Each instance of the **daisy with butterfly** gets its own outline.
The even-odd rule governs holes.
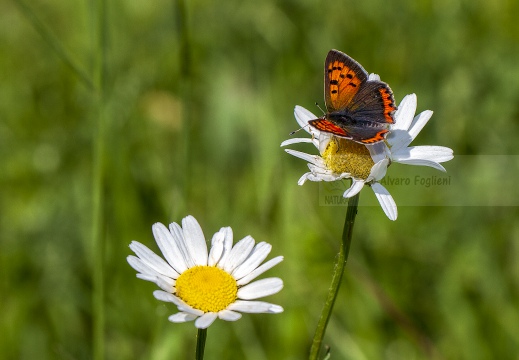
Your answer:
[[[325,102],[327,113],[319,118],[303,107],[296,106],[294,112],[298,124],[310,134],[312,138],[295,138],[284,141],[280,146],[285,146],[297,143],[313,143],[319,151],[320,155],[313,155],[290,149],[284,151],[309,162],[309,172],[305,173],[298,181],[299,186],[308,181],[335,181],[347,178],[352,179],[351,187],[344,192],[343,197],[349,198],[359,193],[365,185],[369,185],[373,190],[383,210],[390,220],[396,220],[398,214],[396,204],[391,195],[379,182],[385,176],[388,166],[394,162],[413,165],[423,165],[446,171],[440,163],[453,159],[452,149],[440,146],[408,146],[414,139],[432,116],[432,111],[427,110],[415,116],[417,101],[415,94],[407,95],[396,108],[392,89],[375,74],[368,74],[360,64],[347,55],[337,50],[330,50],[325,62]]]
[[[310,360],[319,359],[319,353],[326,329],[340,285],[351,243],[353,226],[357,212],[360,192],[365,184],[372,188],[384,212],[390,220],[396,220],[398,215],[396,203],[385,187],[378,182],[386,175],[387,167],[394,162],[406,164],[429,166],[445,172],[441,163],[453,159],[453,152],[450,148],[439,146],[409,146],[414,139],[432,116],[432,111],[427,110],[415,116],[417,101],[415,94],[405,96],[397,109],[391,88],[375,74],[368,74],[360,64],[347,55],[337,50],[331,50],[326,57],[324,72],[326,113],[321,117],[316,116],[303,107],[296,106],[294,113],[299,126],[310,134],[312,138],[295,138],[284,141],[281,146],[291,145],[297,143],[312,143],[319,150],[319,156],[290,149],[284,151],[308,162],[309,172],[302,175],[298,182],[299,186],[308,181],[336,181],[351,178],[351,185],[342,195],[349,199],[340,248],[330,287],[315,333],[310,352]]]

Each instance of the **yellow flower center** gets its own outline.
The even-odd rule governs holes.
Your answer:
[[[193,308],[206,312],[217,312],[223,310],[237,299],[237,295],[238,287],[235,279],[228,273],[223,270],[213,266],[195,266],[183,272],[178,278],[175,285],[176,291],[176,295]]]
[[[335,173],[350,173],[353,177],[366,180],[370,173],[372,167],[374,163],[366,146],[343,138],[332,137],[330,141],[322,155],[322,157],[328,169],[332,170]]]

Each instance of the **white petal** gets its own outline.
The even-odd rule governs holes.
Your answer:
[[[302,175],[298,181],[298,185],[300,186],[304,184],[308,178],[309,175],[311,175],[311,173],[306,173]]]
[[[316,116],[306,109],[300,106],[296,106],[294,110],[294,114],[297,122],[298,122],[299,126],[312,136],[311,142],[318,148],[319,147],[319,143],[317,139],[320,135],[320,131],[309,125],[307,121],[317,119],[317,116]]]
[[[307,173],[306,179],[310,181],[316,182],[325,181],[335,181],[335,177],[332,175],[328,175],[312,173]]]
[[[177,313],[168,317],[168,319],[170,322],[177,323],[181,323],[195,320],[198,316],[191,314],[180,312],[178,313]]]
[[[207,265],[208,253],[207,246],[203,232],[198,222],[193,216],[189,215],[182,220],[183,236],[184,234],[185,243],[190,255],[194,261],[195,265]]]
[[[186,246],[182,228],[179,224],[175,223],[170,223],[169,228],[170,232],[175,240],[176,244],[180,251],[183,255],[184,262],[186,263],[187,268],[191,268],[191,267],[195,266],[194,260],[192,259]]]
[[[212,239],[211,243],[211,247],[208,259],[208,265],[211,266],[215,266],[221,258],[222,255],[224,250],[224,246],[225,232],[221,230],[219,232],[215,233]]]
[[[158,290],[157,290],[153,292],[154,297],[158,300],[166,302],[170,302],[178,306],[179,305],[183,305],[184,303],[181,299],[174,295],[169,292]]]
[[[191,314],[195,316],[201,316],[205,313],[203,311],[196,309],[195,309],[188,305],[184,303],[184,305],[177,305],[177,307],[179,310],[180,311]]]
[[[391,155],[388,149],[386,144],[383,142],[378,142],[374,144],[366,144],[366,146],[369,151],[371,156],[374,163],[377,163],[387,157]]]
[[[318,174],[327,174],[332,175],[334,174],[333,171],[328,169],[325,164],[322,158],[319,158],[318,164],[316,164],[308,163],[307,165],[311,172],[311,173]]]
[[[395,123],[392,128],[394,130],[402,130],[407,131],[411,125],[414,116],[416,111],[417,103],[417,98],[415,94],[405,95],[394,115]]]
[[[228,227],[226,227],[219,229],[224,233],[223,252],[223,253],[218,263],[218,268],[223,268],[229,256],[233,246],[233,233],[232,228]]]
[[[372,73],[368,75],[368,81],[380,81],[380,76],[378,74]]]
[[[302,159],[308,162],[317,165],[321,164],[320,163],[320,157],[316,155],[312,155],[298,151],[290,149],[285,149],[285,151],[289,154]]]
[[[349,178],[352,176],[348,173],[343,173],[338,175],[336,174],[327,174],[313,173],[309,175],[308,176],[308,180],[313,181],[324,181],[331,182],[341,180],[345,178]]]
[[[134,241],[132,241],[130,245],[130,249],[135,252],[137,256],[141,259],[143,263],[159,273],[176,279],[179,275],[169,264],[141,243]]]
[[[160,275],[152,276],[154,275],[137,274],[137,278],[147,281],[153,282],[163,290],[170,293],[174,291],[174,290],[175,281],[171,278]]]
[[[322,132],[319,134],[318,141],[318,145],[319,153],[322,154],[323,154],[332,138],[332,135],[329,134],[324,132]]]
[[[400,149],[404,149],[405,148],[411,143],[413,139],[407,130],[400,130],[396,129],[398,130],[392,130],[390,134],[387,138],[387,142],[389,143],[390,147],[390,151],[392,154],[399,151]]]
[[[410,133],[412,139],[414,140],[418,134],[427,123],[431,117],[432,117],[433,113],[431,110],[425,110],[419,114],[414,118],[410,128],[409,131],[409,135]]]
[[[185,271],[187,267],[185,260],[185,255],[181,251],[178,246],[173,236],[165,226],[161,223],[157,223],[152,226],[152,231],[159,247],[164,256],[168,262],[179,274]]]
[[[140,279],[151,282],[155,283],[157,282],[157,278],[162,275],[159,274],[155,275],[150,275],[139,273],[135,276],[139,279]],[[169,292],[171,292],[170,290]]]
[[[284,310],[281,306],[265,302],[257,301],[248,301],[238,300],[231,304],[226,308],[229,310],[233,310],[248,313],[280,313]]]
[[[280,291],[283,287],[283,281],[278,278],[267,278],[265,279],[258,280],[243,287],[239,289],[237,294],[239,299],[248,300],[256,299],[274,294]]]
[[[240,265],[234,270],[232,274],[235,279],[240,279],[248,274],[259,266],[268,255],[272,249],[272,245],[265,242],[259,242],[254,248],[252,252],[248,258]]]
[[[229,273],[231,273],[238,266],[248,257],[252,250],[254,246],[255,241],[251,236],[247,236],[235,244],[230,253],[228,258],[226,260],[225,264],[222,264],[222,269]]]
[[[441,171],[446,172],[446,170],[443,166],[436,162],[428,160],[418,159],[409,159],[405,160],[398,160],[397,162],[402,164],[418,166],[426,166],[434,168]]]
[[[235,321],[241,318],[242,316],[240,313],[229,310],[222,310],[218,312],[218,317],[223,320],[228,321]]]
[[[402,160],[415,159],[420,159],[433,161],[438,163],[448,161],[453,158],[453,150],[449,148],[441,146],[416,146],[403,149],[393,154],[393,161],[398,162]]]
[[[140,273],[146,275],[152,276],[156,276],[160,275],[160,273],[156,271],[149,266],[140,259],[138,257],[131,255],[127,256],[127,260],[131,267],[133,268]]]
[[[375,164],[372,168],[367,180],[366,181],[368,182],[374,179],[375,180],[377,181],[381,179],[385,176],[389,162],[389,160],[385,158],[384,159]]]
[[[298,143],[313,143],[313,140],[310,138],[291,138],[293,139],[289,139],[282,142],[280,146],[281,147]]]
[[[296,105],[294,111],[294,115],[300,127],[304,128],[308,133],[308,120],[313,120],[319,118],[316,116],[311,112],[302,106]]]
[[[279,256],[277,257],[272,259],[263,264],[236,282],[239,287],[248,283],[257,277],[270,269],[284,260],[283,256]]]
[[[364,181],[353,180],[353,182],[350,188],[345,191],[343,195],[344,198],[349,198],[354,196],[359,193],[362,189],[364,185]]]
[[[203,315],[197,319],[196,318],[195,325],[196,327],[200,329],[204,329],[210,326],[216,319],[218,315],[217,313],[209,312]]]
[[[161,301],[170,302],[176,305],[180,311],[192,314],[198,316],[204,315],[204,312],[200,310],[193,308],[187,304],[182,300],[176,296],[170,293],[163,291],[157,290],[153,292],[155,298]]]
[[[398,212],[397,211],[397,207],[392,197],[387,190],[380,183],[375,183],[371,186],[384,212],[389,219],[393,221],[397,219]]]

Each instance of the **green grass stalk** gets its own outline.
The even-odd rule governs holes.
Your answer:
[[[94,75],[95,93],[97,116],[96,132],[94,142],[93,201],[93,222],[92,229],[93,259],[93,292],[92,296],[93,306],[93,360],[103,360],[105,349],[104,342],[105,312],[104,307],[104,294],[105,286],[104,279],[105,257],[105,243],[104,230],[105,226],[104,209],[104,194],[103,187],[105,175],[106,116],[105,72],[106,62],[106,17],[104,0],[96,0],[94,17],[96,21],[96,41]]]
[[[91,78],[81,65],[76,62],[46,24],[40,20],[31,7],[30,7],[21,0],[15,0],[15,4],[19,7],[21,11],[44,40],[58,56],[75,74],[89,89],[94,90],[94,84]]]

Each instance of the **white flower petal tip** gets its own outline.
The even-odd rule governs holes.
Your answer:
[[[229,306],[227,310],[232,310],[247,313],[279,313],[283,312],[283,307],[273,304],[267,302],[257,301],[248,301],[238,300]]]
[[[197,319],[195,321],[195,326],[200,329],[205,329],[209,327],[216,319],[219,315],[216,313],[208,312],[210,313],[206,313]]]
[[[312,143],[312,139],[308,138],[292,138],[294,139],[289,139],[282,142],[280,146],[281,147],[282,147],[298,143]]]
[[[282,313],[284,311],[283,307],[282,307],[278,305],[274,305],[272,304],[269,309],[268,312],[270,313],[274,313],[274,314],[278,313]]]
[[[186,313],[181,312],[177,313],[168,317],[168,319],[170,322],[177,323],[182,323],[195,320],[198,317],[195,315],[190,314]]]
[[[302,127],[308,127],[308,121],[313,120],[318,118],[318,117],[308,110],[302,106],[296,105],[294,109],[294,115],[297,121],[301,126]]]
[[[397,220],[398,213],[396,204],[391,196],[385,187],[378,183],[373,183],[372,188],[384,212],[389,219],[393,221]]]
[[[191,257],[194,261],[196,265],[200,265],[202,266],[207,265],[207,257],[208,253],[206,241],[201,227],[197,221],[193,216],[189,215],[182,220],[183,235],[185,239],[185,243]]]
[[[384,177],[386,173],[387,169],[389,165],[389,160],[387,159],[382,159],[373,166],[369,175],[367,181],[371,181],[373,180],[378,181]]]
[[[270,313],[280,312],[280,306],[259,301],[248,301],[277,293],[284,287],[280,278],[267,278],[250,283],[257,277],[283,260],[282,255],[263,263],[272,250],[272,246],[265,242],[256,243],[252,236],[247,236],[233,245],[233,233],[231,227],[223,227],[213,235],[209,252],[201,227],[194,217],[188,216],[182,220],[182,226],[175,223],[170,224],[169,229],[159,222],[152,226],[152,231],[157,243],[167,262],[138,241],[132,241],[129,248],[136,253],[127,257],[128,264],[137,271],[137,278],[156,283],[161,290],[154,290],[153,295],[157,300],[172,303],[178,308],[179,312],[168,317],[169,322],[178,323],[193,321],[196,328],[203,329],[208,327],[218,318],[227,321],[235,321],[241,318],[242,312],[259,313],[263,312]],[[237,292],[229,297],[229,288]],[[207,283],[200,286],[200,282]]]
[[[345,198],[349,198],[354,196],[358,194],[362,189],[364,185],[364,181],[353,181],[353,183],[351,187],[344,192],[343,197]]]
[[[269,278],[256,281],[245,286],[239,289],[238,294],[238,298],[245,300],[251,300],[267,296],[272,295],[280,291],[283,287],[283,281],[278,278]]]
[[[228,310],[223,310],[219,312],[218,313],[218,317],[223,320],[228,321],[234,321],[239,320],[242,316],[242,314],[234,311]]]

